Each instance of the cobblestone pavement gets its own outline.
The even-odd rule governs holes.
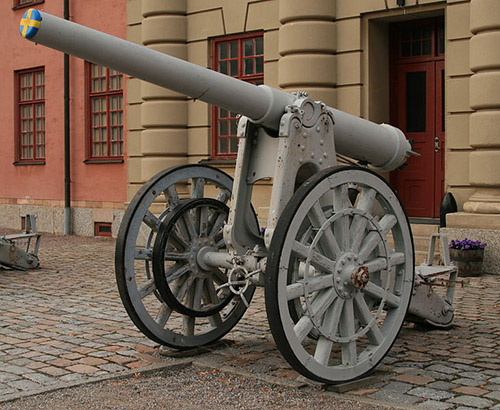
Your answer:
[[[0,402],[31,394],[186,362],[231,373],[248,375],[278,384],[318,389],[318,385],[308,382],[291,369],[276,349],[268,328],[262,290],[258,290],[248,312],[234,330],[214,347],[179,354],[169,350],[160,352],[156,345],[135,329],[122,307],[114,280],[113,265],[114,241],[110,239],[42,235],[40,251],[41,270],[29,272],[0,269]],[[472,279],[457,291],[454,304],[456,308],[455,327],[449,330],[426,330],[412,324],[406,324],[392,349],[372,376],[343,393],[343,397],[404,408],[456,409],[500,409],[500,276],[488,275]]]

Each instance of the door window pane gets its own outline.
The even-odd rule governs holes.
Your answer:
[[[406,132],[426,132],[426,71],[421,71],[419,72],[410,72],[406,73],[406,105],[407,109],[406,114]]]

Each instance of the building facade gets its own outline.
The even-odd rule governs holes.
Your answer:
[[[105,2],[87,1],[84,6],[72,0],[72,20],[100,29],[154,49],[256,84],[265,84],[289,91],[304,90],[314,99],[323,101],[329,105],[376,122],[390,123],[402,129],[422,156],[411,158],[407,167],[386,176],[397,190],[411,218],[438,218],[441,200],[444,192],[451,192],[457,201],[459,212],[447,215],[449,235],[465,235],[473,229],[492,246],[500,245],[500,97],[500,2],[496,0],[182,0],[130,0]],[[144,182],[161,170],[179,164],[205,162],[232,172],[237,142],[235,135],[235,114],[133,78],[125,80],[126,97],[123,163],[88,164],[80,160],[87,148],[79,147],[72,151],[73,161],[74,206],[96,223],[104,204],[119,212]],[[60,187],[53,183],[50,199],[42,183],[47,177],[39,167],[14,165],[16,152],[3,151],[3,171],[9,175],[9,188],[0,188],[0,204],[4,209],[38,199],[57,209],[60,199]],[[11,117],[14,89],[10,83],[5,101],[3,138],[11,147],[14,128]],[[253,196],[258,217],[265,220],[270,186],[269,182],[260,184]],[[39,68],[43,63],[35,59],[27,65],[22,52],[16,61],[4,69],[3,82],[25,67]],[[14,9],[0,18],[8,20],[1,30],[14,30],[20,13]],[[61,2],[46,1],[38,6],[61,16]],[[81,86],[72,97],[73,104],[84,100],[85,87]],[[74,61],[82,67],[72,76],[75,83],[85,77],[83,62]],[[86,119],[74,113],[72,125],[76,132]],[[119,223],[120,213],[108,213],[107,220],[114,219],[113,232]],[[109,171],[116,179],[109,184],[100,185]],[[26,177],[38,173],[36,183],[25,185]],[[42,51],[53,59],[62,60],[55,52]],[[73,218],[74,232],[80,232],[79,221]],[[32,45],[21,45],[21,39],[15,41],[20,50]],[[53,127],[60,127],[55,117]]]
[[[65,159],[64,150],[64,56],[60,53],[25,41],[19,34],[19,23],[24,13],[32,6],[63,17],[63,1],[13,0],[2,4],[0,35],[5,56],[0,66],[2,98],[0,102],[0,115],[3,126],[0,132],[1,159],[0,166],[0,226],[19,230],[24,215],[32,213],[37,215],[37,228],[43,232],[64,233],[65,161],[69,159],[71,208],[71,232],[82,235],[109,234],[116,229],[125,206],[127,177],[126,164],[125,124],[126,118],[125,101],[126,95],[123,75],[75,58],[69,58],[69,117],[70,155]],[[118,0],[103,2],[92,0],[84,2],[69,1],[70,20],[122,37],[126,37],[126,13],[124,1]]]

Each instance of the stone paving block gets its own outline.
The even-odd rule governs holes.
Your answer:
[[[443,365],[435,364],[425,368],[426,371],[432,371],[447,374],[449,375],[458,373],[458,370],[453,367]]]
[[[454,406],[453,404],[447,403],[432,400],[428,400],[418,404],[416,407],[419,408],[431,409],[438,410],[445,410],[453,408]]]
[[[478,409],[486,409],[490,407],[495,404],[494,401],[488,399],[472,396],[464,395],[462,396],[454,397],[446,401],[451,403],[460,404]]]
[[[468,378],[476,380],[484,380],[488,379],[487,375],[484,374],[479,372],[461,372],[460,374],[459,372],[459,376],[463,378]]]
[[[9,386],[15,389],[21,390],[24,391],[28,391],[36,389],[37,389],[41,386],[39,384],[29,380],[23,379],[21,380],[17,380],[5,383]]]
[[[421,387],[419,387],[408,391],[408,394],[428,399],[435,400],[441,400],[450,398],[454,396],[454,394],[449,392],[434,389]]]
[[[422,376],[411,374],[401,374],[392,378],[395,380],[405,382],[417,385],[425,385],[434,381],[436,380],[431,377]]]
[[[463,378],[453,380],[454,384],[455,383],[463,385],[476,387],[484,384],[484,381],[475,379]]]
[[[459,386],[457,384],[444,381],[438,381],[430,383],[426,386],[434,389],[443,390],[450,390]]]
[[[40,384],[47,385],[57,383],[57,379],[54,378],[41,373],[31,373],[24,375],[25,378],[32,381]]]
[[[469,386],[462,386],[451,390],[454,392],[467,395],[480,396],[484,395],[484,394],[488,393],[488,390],[481,388]]]
[[[419,402],[423,401],[422,398],[392,391],[383,389],[376,392],[367,396],[368,397],[386,402],[399,404],[412,405]]]
[[[492,399],[495,400],[500,401],[500,391],[497,390],[497,391],[492,392],[485,395],[483,396],[486,398]]]

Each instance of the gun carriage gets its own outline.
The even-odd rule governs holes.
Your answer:
[[[256,86],[36,10],[29,10],[21,22],[21,34],[30,40],[241,114],[237,129],[239,144],[234,180],[221,170],[203,165],[185,165],[164,170],[149,180],[137,193],[126,210],[118,235],[115,258],[116,278],[123,303],[131,319],[144,334],[158,343],[178,349],[187,349],[211,343],[222,337],[236,325],[249,305],[256,286],[264,286],[266,309],[271,331],[278,347],[291,366],[306,377],[325,383],[339,383],[362,377],[384,358],[397,336],[409,307],[414,283],[414,252],[410,225],[396,192],[372,169],[390,171],[403,165],[411,153],[410,145],[401,131],[389,125],[378,125],[311,100],[304,92],[289,93],[266,86]],[[266,229],[260,228],[251,203],[253,185],[265,178],[273,178]],[[432,314],[425,306],[412,312],[422,319],[438,325],[448,325],[454,316],[450,298],[437,297]],[[366,166],[340,166],[336,160],[339,154],[353,159]]]

